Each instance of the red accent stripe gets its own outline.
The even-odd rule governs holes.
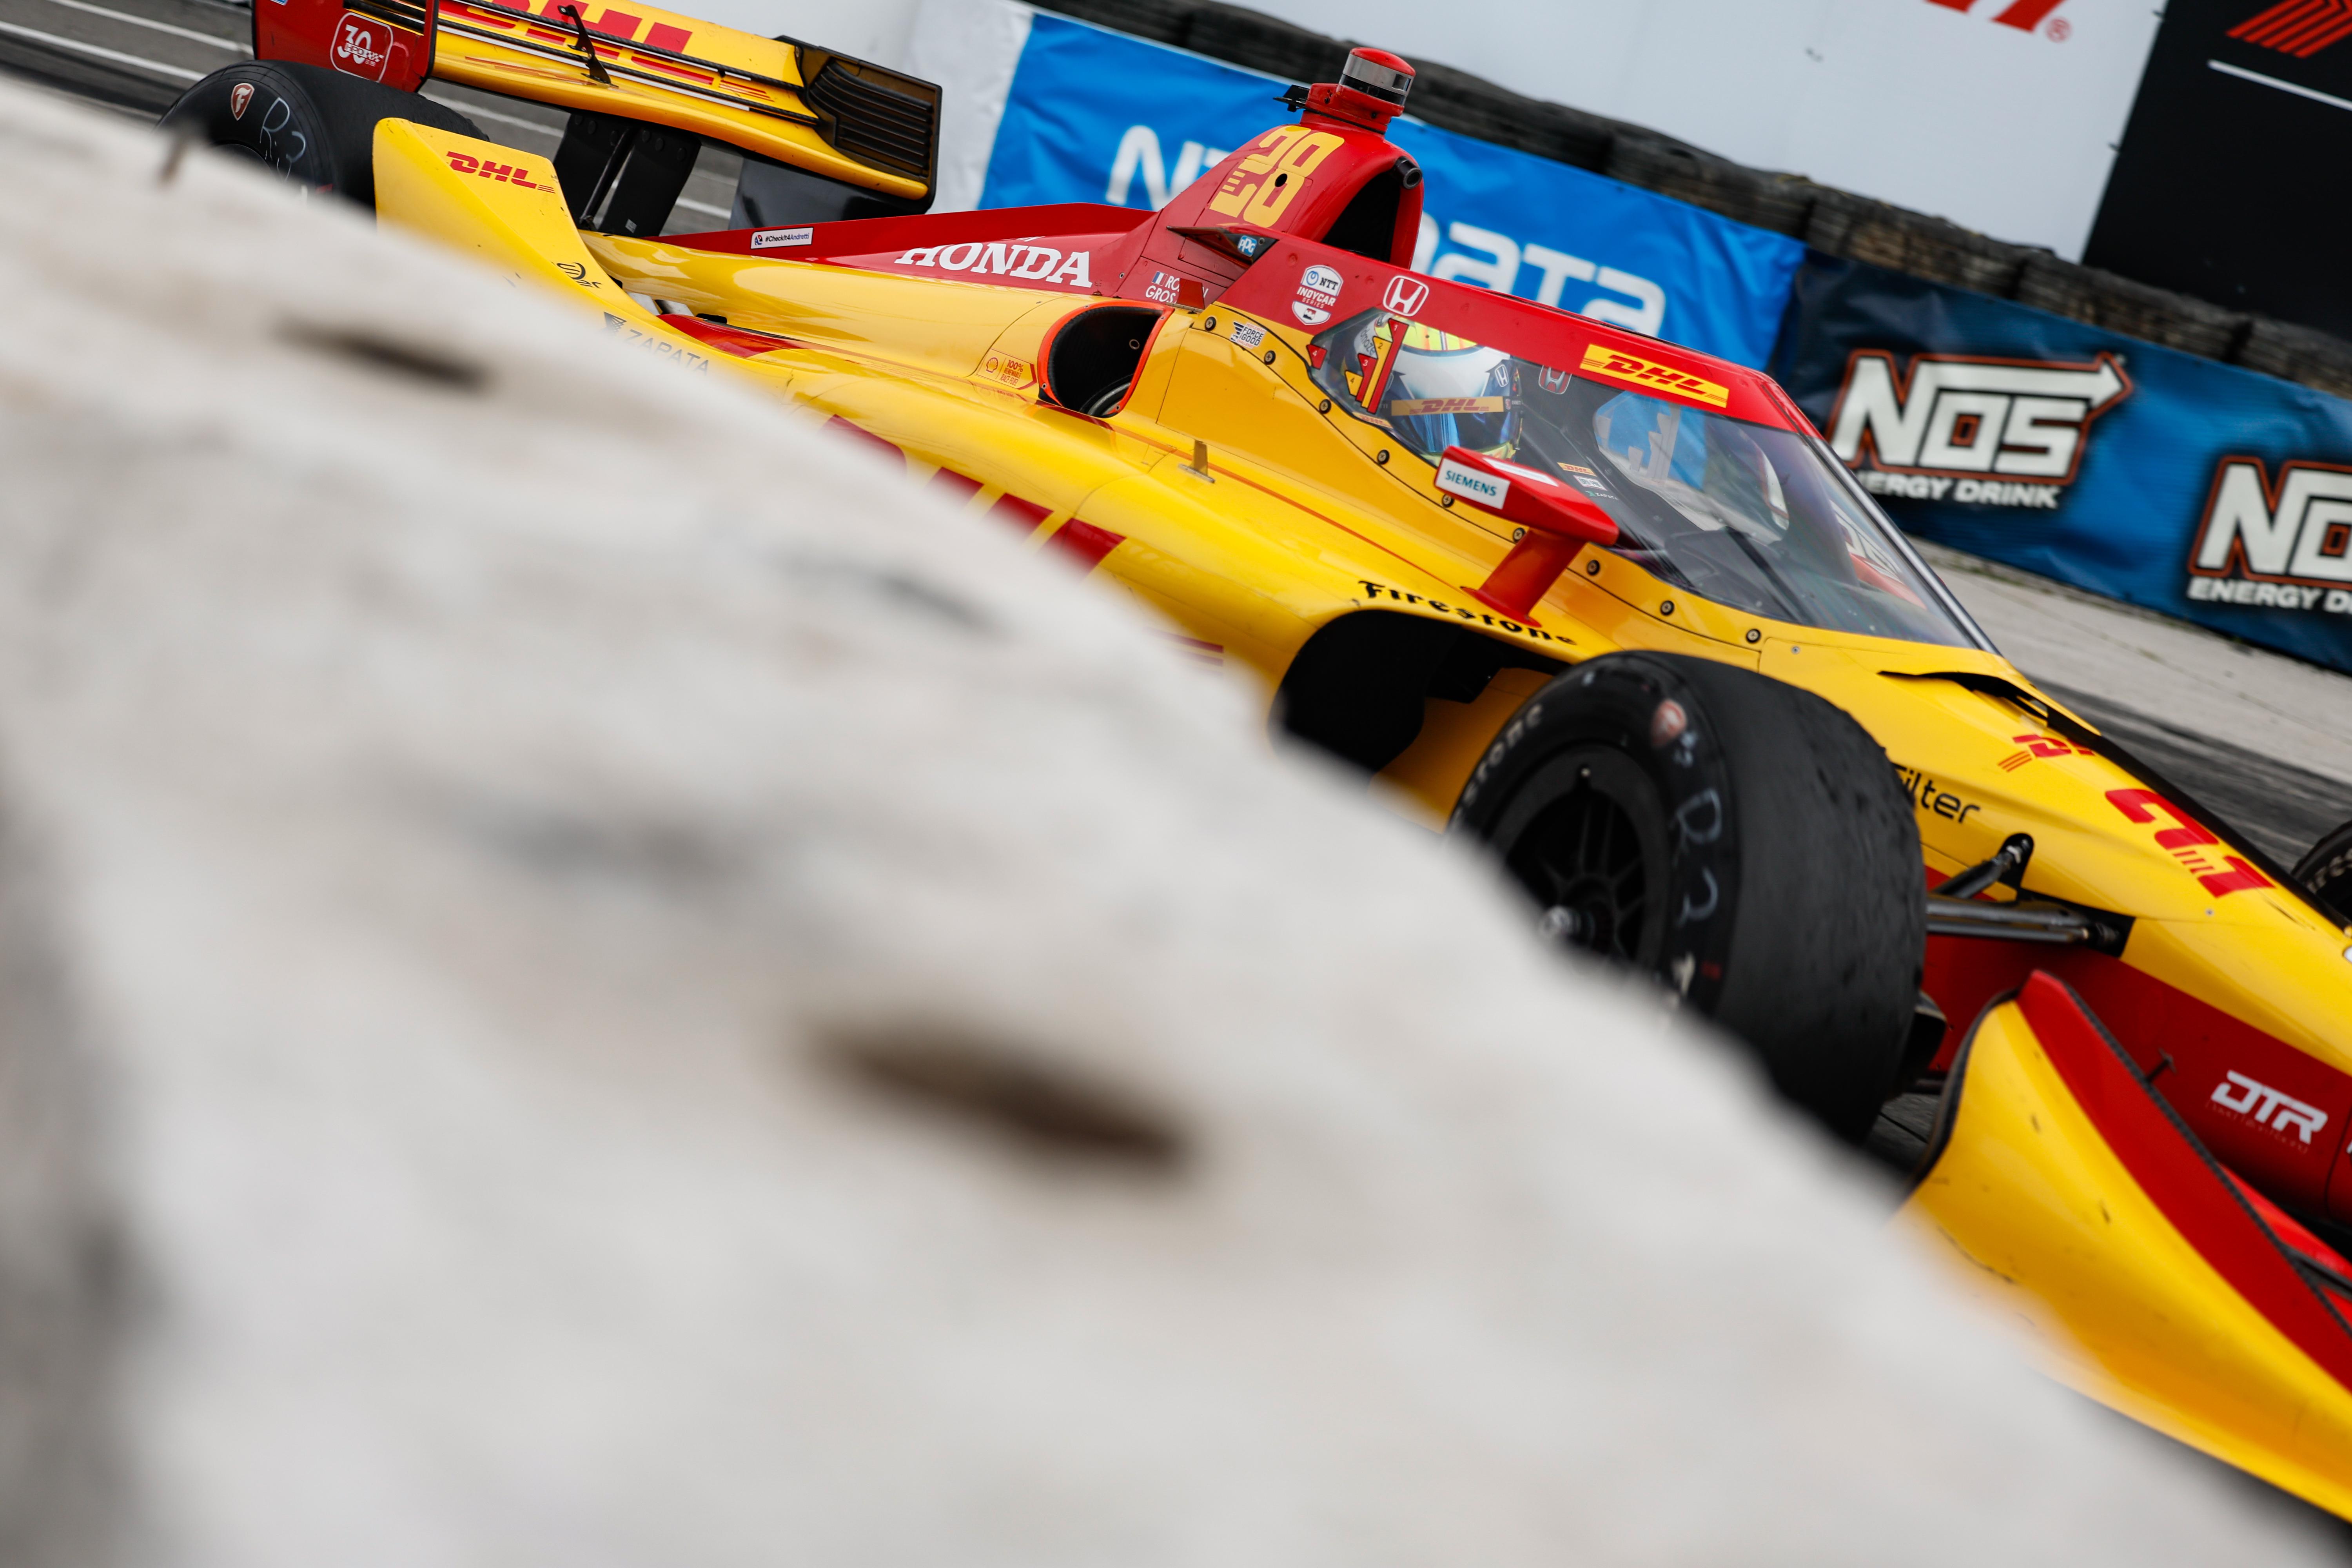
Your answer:
[[[946,492],[958,504],[966,502],[982,488],[982,481],[943,467],[935,472],[929,483],[930,487]]]
[[[2063,0],[2013,0],[2012,4],[1991,19],[1996,23],[2009,26],[2031,32],[2053,11],[2056,9]]]
[[[2352,1282],[2352,1264],[2297,1220],[2260,1194],[2235,1173],[2223,1166],[2222,1171],[2241,1197],[2244,1199],[2284,1247],[2301,1258]]]
[[[904,451],[896,445],[856,426],[845,418],[836,416],[829,419],[824,428],[830,432],[851,438],[903,464]]]
[[[2228,32],[2228,37],[2305,58],[2352,34],[2352,0],[2285,0],[2256,15]]]
[[[785,338],[703,321],[697,316],[667,315],[662,322],[674,330],[693,337],[734,357],[748,358],[782,349],[801,346]]]
[[[2284,15],[2290,15],[2308,9],[2313,0],[2283,0],[2283,3],[2250,17],[2227,32],[2226,37],[2243,41],[2259,41],[2262,36]]]
[[[1085,571],[1092,572],[1126,537],[1082,521],[1074,518],[1050,537],[1046,545],[1081,564]]]
[[[1016,528],[1025,535],[1033,532],[1051,512],[1051,509],[1007,493],[1000,498],[990,510],[988,516],[1003,521]]]
[[[2352,0],[2332,0],[2331,14],[2318,22],[2315,30],[2299,41],[2293,52],[2299,58],[2306,58],[2336,43],[2352,32]]]
[[[2284,18],[2271,29],[2268,46],[2283,52],[2297,52],[2315,32],[2324,30],[2332,19],[2325,0],[2314,0],[2290,17]]]
[[[659,57],[632,54],[631,58],[635,64],[705,84],[716,84],[719,79],[715,75],[684,67]],[[732,90],[758,93],[761,97],[770,96],[763,90],[739,84],[730,84]]]
[[[2174,1112],[2142,1080],[2124,1053],[2070,988],[2045,973],[2036,972],[2018,993],[2021,1010],[2074,1097],[2137,1183],[2210,1266],[2274,1326],[2339,1384],[2352,1388],[2352,1330],[2296,1269],[2284,1246],[2242,1200]]]
[[[692,36],[689,30],[665,23],[655,25],[647,33],[643,42],[652,47],[683,52]]]

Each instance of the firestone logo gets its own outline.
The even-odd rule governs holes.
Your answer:
[[[2303,612],[2352,615],[2352,471],[2334,466],[2291,461],[2282,466],[2273,486],[2260,458],[2232,456],[2221,458],[2191,551],[2186,593],[2190,600]]]
[[[2026,510],[2054,510],[2078,471],[2093,420],[2128,395],[2132,385],[2114,356],[2103,353],[2089,364],[1933,354],[1914,355],[1906,380],[1886,351],[1864,350],[1852,355],[1831,423],[1831,446],[1874,494]]]

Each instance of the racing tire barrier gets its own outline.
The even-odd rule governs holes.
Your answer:
[[[2352,821],[2322,837],[2291,872],[2294,880],[2304,889],[2337,921],[2352,927]]]
[[[1608,177],[1694,205],[1743,223],[1796,237],[1804,237],[1820,187],[1802,176],[1754,170],[1665,138],[1637,132],[1617,136],[1601,170]]]
[[[385,119],[404,119],[480,140],[491,140],[467,116],[425,97],[320,67],[278,61],[247,61],[216,70],[194,84],[160,119],[161,128],[230,153],[253,159],[297,185],[322,194],[332,193],[373,210],[373,141],[375,126]]]
[[[1884,751],[1848,714],[1815,695],[1744,669],[1694,658],[1646,652],[1601,656],[1556,678],[1521,708],[1466,784],[1449,830],[1483,840],[1542,910],[1545,933],[1651,973],[1757,1053],[1778,1089],[1843,1139],[1859,1142],[1896,1085],[1916,1005],[1926,942],[1920,845],[1915,817]]]
[[[1916,277],[2004,298],[2013,289],[2028,252],[1946,220],[1834,189],[1820,188],[1801,237],[1813,249],[1887,268]]]
[[[2013,298],[2022,304],[2204,358],[2230,362],[2250,326],[2248,315],[2036,251],[2025,261],[2017,277]]]
[[[2352,343],[2324,331],[2263,317],[2252,317],[2238,346],[2233,363],[2251,371],[2305,384],[2338,396],[2352,397]]]

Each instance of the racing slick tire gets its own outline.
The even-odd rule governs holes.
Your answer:
[[[1921,844],[1911,805],[1885,752],[1847,713],[1811,693],[1741,668],[1694,658],[1641,651],[1599,657],[1559,676],[1529,700],[1503,729],[1465,787],[1449,830],[1481,839],[1535,901],[1544,935],[1652,974],[1756,1052],[1779,1090],[1843,1139],[1859,1142],[1896,1085],[1919,994],[1926,939]]]
[[[404,119],[476,139],[489,140],[466,115],[417,94],[320,67],[280,61],[246,61],[216,70],[194,84],[161,118],[160,128],[236,156],[248,157],[309,192],[338,195],[373,210],[373,144],[375,126],[385,119]]]
[[[2322,837],[2291,871],[2294,880],[2339,923],[2352,925],[2352,821]]]

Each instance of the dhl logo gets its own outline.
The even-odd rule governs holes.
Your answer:
[[[641,42],[651,47],[684,53],[692,37],[691,30],[667,23],[654,23],[641,41],[636,39],[637,29],[646,25],[644,17],[608,6],[601,16],[588,20],[583,5],[583,25],[591,32],[608,39]],[[449,6],[452,15],[512,30],[516,25],[510,16],[459,5]],[[554,39],[570,39],[570,19],[561,11],[565,0],[547,0],[538,14],[552,21]]]
[[[528,171],[520,166],[484,161],[461,152],[446,151],[443,154],[455,173],[474,174],[522,188],[554,189],[553,185],[541,185],[526,177]]]
[[[2156,832],[2153,839],[2184,866],[2210,895],[2218,899],[2238,891],[2265,889],[2276,886],[2262,871],[2240,857],[2221,853],[2223,841],[2177,806],[2149,789],[2132,788],[2107,790],[2106,799],[2132,823],[2147,824],[2158,822],[2158,812],[2177,825]]]
[[[633,42],[646,47],[685,57],[695,35],[688,29],[659,21],[647,27],[644,17],[608,6],[600,16],[589,20],[582,5],[583,26],[596,37],[600,56],[618,59],[617,47]],[[441,0],[440,12],[444,16],[520,35],[540,42],[573,47],[574,37],[561,7],[570,0],[547,0],[538,15],[552,20],[549,28],[517,20],[512,12],[503,13],[469,6],[461,0]],[[632,51],[627,58],[638,66],[706,85],[717,85],[720,79],[710,72],[695,69],[663,57]],[[770,100],[775,95],[754,83],[731,79],[726,84],[731,92]],[[635,37],[639,27],[646,27],[642,40]]]
[[[1721,408],[1727,408],[1728,388],[1675,368],[1595,344],[1587,347],[1580,369],[1580,374],[1606,376],[1651,390],[1662,391]]]

